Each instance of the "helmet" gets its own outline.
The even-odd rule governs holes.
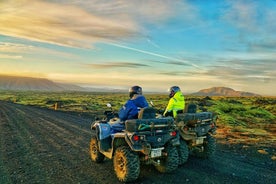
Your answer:
[[[173,86],[169,88],[169,93],[170,91],[169,97],[172,98],[176,92],[180,91],[180,88],[177,86]]]
[[[142,88],[139,86],[132,86],[129,90],[129,97],[132,98],[134,94],[142,95]]]

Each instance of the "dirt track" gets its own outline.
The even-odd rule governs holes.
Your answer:
[[[28,106],[19,105],[0,101],[0,184],[13,183],[81,183],[89,183],[102,184],[119,183],[113,171],[112,160],[107,160],[101,165],[91,162],[88,151],[90,136],[91,138],[90,125],[91,119],[86,118],[76,115]],[[206,160],[190,157],[188,162],[184,165],[178,168],[177,171],[171,174],[161,174],[156,171],[153,166],[146,165],[142,165],[140,176],[136,183],[150,184],[169,183],[240,183],[263,183],[268,184],[276,183],[276,161],[271,160],[269,155],[261,154],[256,154],[256,149],[241,150],[242,145],[231,147],[219,144],[217,150],[214,160]],[[275,151],[276,148],[267,148],[270,153]]]

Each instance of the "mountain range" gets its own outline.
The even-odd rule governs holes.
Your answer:
[[[80,86],[69,84],[57,83],[47,79],[43,78],[22,77],[12,76],[8,76],[0,75],[0,90],[6,90],[25,91],[85,91],[85,88],[80,87]]]
[[[0,90],[24,91],[99,91],[97,92],[104,91],[114,91],[119,92],[121,91],[117,89],[95,88],[86,88],[71,84],[57,83],[47,79],[43,78],[21,77],[16,76],[12,76],[0,75]],[[260,95],[248,92],[238,91],[234,91],[236,90],[226,87],[211,87],[213,88],[203,89],[197,92],[189,94],[189,95],[200,96],[231,96],[238,97],[243,96],[247,97],[252,96],[260,96]]]
[[[258,96],[262,96],[254,93],[241,91],[237,91],[231,88],[227,87],[211,87],[213,88],[203,89],[197,92],[196,92],[189,95],[200,96],[221,96],[238,97],[245,97]]]

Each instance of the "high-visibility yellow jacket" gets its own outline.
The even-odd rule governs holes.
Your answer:
[[[184,110],[185,106],[185,100],[184,96],[181,91],[177,91],[179,92],[176,92],[172,98],[170,98],[170,99],[163,115],[164,115],[168,112],[174,111],[173,112],[173,117],[175,118],[177,115],[177,111],[180,110]]]

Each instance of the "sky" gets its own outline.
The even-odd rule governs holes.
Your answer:
[[[58,82],[75,84],[85,87],[102,87],[126,89],[134,85],[140,85],[144,91],[153,91],[166,92],[170,86],[178,85],[184,94],[207,88],[223,86],[233,88],[234,90],[251,92],[263,95],[276,95],[276,0],[133,0],[26,0],[0,0],[0,75],[11,75],[46,78]]]

